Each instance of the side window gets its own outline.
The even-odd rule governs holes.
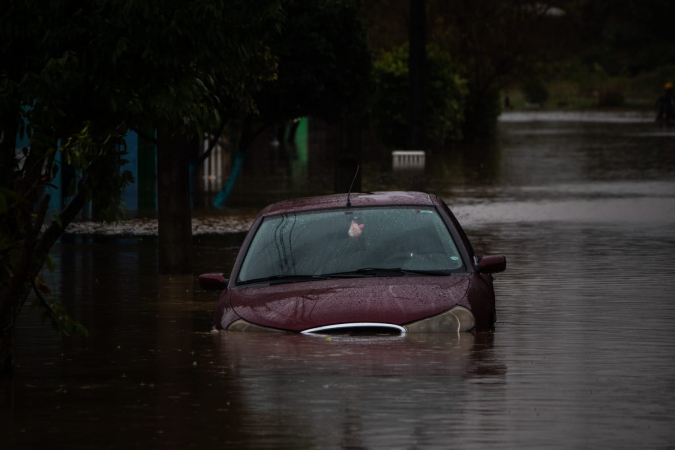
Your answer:
[[[454,215],[444,201],[441,200],[442,205],[446,213],[450,218],[453,224],[458,231],[459,235],[470,254],[472,258],[475,256],[475,252],[467,236],[457,220]]]

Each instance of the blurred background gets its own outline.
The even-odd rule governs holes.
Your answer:
[[[0,435],[4,448],[340,448],[673,448],[675,415],[675,103],[670,85],[675,79],[674,2],[669,0],[243,0],[49,1],[0,1],[0,397]],[[505,254],[508,270],[495,276],[498,322],[491,333],[379,339],[334,338],[331,342],[302,335],[262,336],[209,333],[218,293],[201,291],[196,275],[208,272],[229,273],[251,223],[263,206],[282,199],[346,192],[354,180],[354,191],[416,190],[439,194],[456,214],[478,254]]]
[[[203,117],[189,134],[191,142],[183,144],[183,166],[189,166],[191,195],[193,208],[259,207],[284,198],[346,191],[358,166],[362,165],[354,190],[425,189],[420,173],[438,170],[437,159],[446,167],[464,165],[465,172],[486,161],[477,155],[496,137],[500,113],[507,121],[512,112],[626,111],[643,112],[645,120],[659,115],[658,98],[675,75],[675,48],[670,34],[675,6],[667,0],[561,0],[553,2],[433,0],[419,1],[387,0],[314,2],[307,0],[289,0],[280,3],[268,2],[242,12],[242,20],[260,21],[255,37],[270,72],[264,82],[246,85],[243,100],[231,94],[231,74],[222,72],[213,91],[226,90],[215,109],[218,117]],[[158,172],[156,120],[141,120],[126,133],[126,163],[120,163],[120,172],[128,171],[134,180],[125,187],[122,198],[133,216],[152,216],[158,208]],[[62,171],[51,181],[58,191],[51,194],[53,210],[66,205],[74,189],[68,189],[79,169],[61,160]],[[426,159],[414,154],[403,164],[391,153],[398,150],[427,151]],[[98,218],[96,200],[84,208],[83,218]],[[17,150],[30,143],[27,135],[17,141]],[[450,191],[431,181],[429,186],[447,195]],[[163,189],[184,190],[184,184],[171,183]],[[394,169],[403,169],[411,174],[404,181]],[[146,106],[142,118],[151,119],[154,111]],[[277,15],[264,14],[272,3]],[[171,124],[171,130],[181,130],[181,125]],[[246,100],[245,107],[233,103]]]

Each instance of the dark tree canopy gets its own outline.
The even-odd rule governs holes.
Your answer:
[[[666,75],[669,68],[675,68],[675,47],[672,35],[673,21],[675,17],[675,2],[668,0],[555,0],[545,1],[523,0],[427,0],[427,37],[429,42],[448,52],[468,83],[469,93],[465,110],[467,135],[482,134],[493,126],[500,111],[500,91],[506,88],[528,86],[536,82],[552,80],[589,81],[599,72],[608,77],[618,75],[632,76],[656,70]],[[405,43],[408,35],[410,0],[372,0],[363,4],[372,47],[378,57]]]
[[[151,0],[140,2],[128,0],[57,0],[46,2],[31,0],[7,0],[0,5],[0,266],[0,364],[9,363],[15,320],[31,288],[37,292],[42,311],[63,332],[77,331],[59,305],[44,299],[38,293],[45,290],[37,276],[54,242],[87,202],[93,198],[108,206],[106,218],[119,218],[118,201],[121,189],[131,180],[128,172],[119,174],[118,164],[124,150],[124,136],[129,129],[147,127],[171,133],[193,134],[228,117],[235,117],[255,111],[254,92],[275,75],[276,63],[267,46],[270,37],[278,33],[281,17],[280,0]],[[48,198],[41,195],[59,167],[54,161],[57,152],[80,172],[69,203],[52,217],[46,217]],[[30,144],[15,159],[16,135],[29,136]]]
[[[468,96],[464,106],[465,132],[468,136],[489,133],[499,113],[499,93],[501,89],[524,78],[535,76],[548,65],[569,54],[566,42],[560,37],[567,35],[570,28],[569,20],[560,15],[561,10],[555,8],[553,2],[540,2],[529,0],[502,1],[498,0],[427,0],[427,39],[429,44],[434,45],[449,54],[463,78],[467,80]],[[374,0],[363,5],[371,33],[371,42],[379,56],[406,42],[409,24],[409,0]]]
[[[668,65],[675,65],[675,39],[673,35],[675,16],[675,2],[668,0],[584,0],[568,9],[575,22],[581,44],[580,60],[587,65],[600,64],[610,75],[623,73],[634,75]]]
[[[428,143],[432,146],[442,146],[448,142],[461,140],[462,136],[462,127],[464,123],[463,111],[466,94],[466,82],[459,76],[457,68],[449,56],[432,45],[427,52],[427,82],[425,87],[427,116],[425,124]],[[392,147],[401,148],[406,142],[409,124],[409,81],[408,62],[409,52],[407,46],[401,46],[386,54],[374,65],[377,79],[377,91],[373,108],[372,120],[375,130],[382,141]]]
[[[263,119],[286,120],[304,116],[311,116],[329,119],[337,119],[348,114],[357,114],[363,111],[368,103],[372,89],[372,61],[357,0],[334,0],[318,2],[314,0],[284,0],[283,5],[286,18],[281,30],[281,35],[271,43],[271,51],[278,59],[278,74],[276,79],[267,84],[255,98]]]
[[[265,37],[276,30],[280,16],[278,0],[244,1],[150,1],[138,2],[115,0],[81,1],[66,0],[46,2],[29,1],[6,2],[0,39],[2,54],[3,97],[6,101],[1,112],[3,118],[17,116],[22,110],[29,123],[52,128],[56,134],[64,134],[86,120],[117,125],[123,121],[132,126],[139,125],[189,127],[214,119],[218,111],[233,116],[253,109],[251,94],[260,84],[274,74],[275,65],[266,45]]]
[[[318,2],[314,0],[283,0],[283,5],[286,18],[281,28],[281,33],[270,45],[272,53],[278,60],[277,77],[265,85],[255,97],[258,110],[239,123],[237,152],[228,181],[216,197],[214,206],[223,207],[234,187],[243,163],[245,151],[256,135],[272,124],[282,125],[291,120],[306,116],[321,118],[330,121],[338,121],[357,116],[365,112],[370,102],[373,89],[372,62],[358,0],[329,0]]]

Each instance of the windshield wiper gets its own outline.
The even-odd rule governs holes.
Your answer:
[[[352,271],[314,275],[278,275],[242,281],[238,282],[237,285],[242,285],[267,282],[271,285],[318,280],[324,280],[334,278],[357,278],[366,277],[389,276],[421,275],[434,276],[446,276],[452,273],[447,270],[420,270],[396,268],[363,268]]]
[[[401,276],[414,274],[415,275],[442,276],[446,276],[451,274],[451,272],[447,270],[420,270],[396,268],[363,268],[352,271],[326,274],[322,274],[322,276],[331,277],[352,277],[375,276]]]
[[[305,281],[320,280],[324,280],[329,278],[324,275],[275,275],[273,276],[241,281],[236,284],[241,285],[257,283],[267,282],[271,285],[276,284],[291,283]]]

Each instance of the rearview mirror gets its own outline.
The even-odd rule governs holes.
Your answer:
[[[224,277],[224,274],[220,273],[207,273],[199,276],[199,282],[201,289],[206,290],[215,290],[219,291],[225,289],[228,283],[228,279]]]
[[[480,260],[476,265],[477,272],[488,274],[502,272],[506,269],[506,260],[505,256],[483,256]]]

